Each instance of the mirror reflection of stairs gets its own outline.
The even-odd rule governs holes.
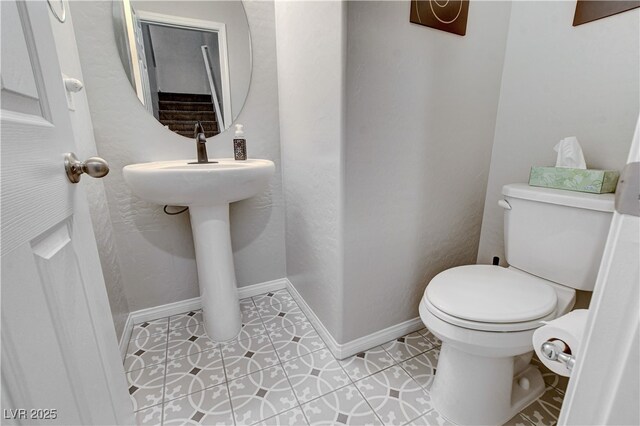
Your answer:
[[[158,92],[158,118],[160,122],[171,130],[183,136],[191,138],[194,137],[194,128],[196,121],[200,120],[205,130],[205,137],[211,137],[216,135],[220,132],[210,94],[198,94]]]

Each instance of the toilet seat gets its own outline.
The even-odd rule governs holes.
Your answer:
[[[450,324],[473,330],[500,332],[524,331],[539,328],[541,321],[555,319],[558,300],[556,290],[545,280],[516,270],[487,265],[467,265],[446,270],[433,278],[426,289],[423,301],[426,307],[433,315]]]

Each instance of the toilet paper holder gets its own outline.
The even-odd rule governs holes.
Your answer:
[[[560,362],[566,365],[567,370],[572,371],[576,361],[574,356],[563,352],[553,343],[548,341],[541,344],[541,352],[547,359]]]

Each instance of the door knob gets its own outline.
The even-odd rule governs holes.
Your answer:
[[[82,174],[85,173],[94,178],[101,178],[107,175],[109,171],[109,165],[104,159],[97,157],[91,157],[83,162],[79,161],[74,153],[66,153],[64,162],[66,173],[69,180],[73,183],[79,183]]]

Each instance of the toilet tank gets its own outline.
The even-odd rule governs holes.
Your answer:
[[[506,261],[512,266],[523,271],[574,289],[593,291],[614,208],[614,194],[592,194],[546,188],[532,187],[526,184],[510,184],[503,187],[504,200],[499,203],[504,209],[504,233]]]

